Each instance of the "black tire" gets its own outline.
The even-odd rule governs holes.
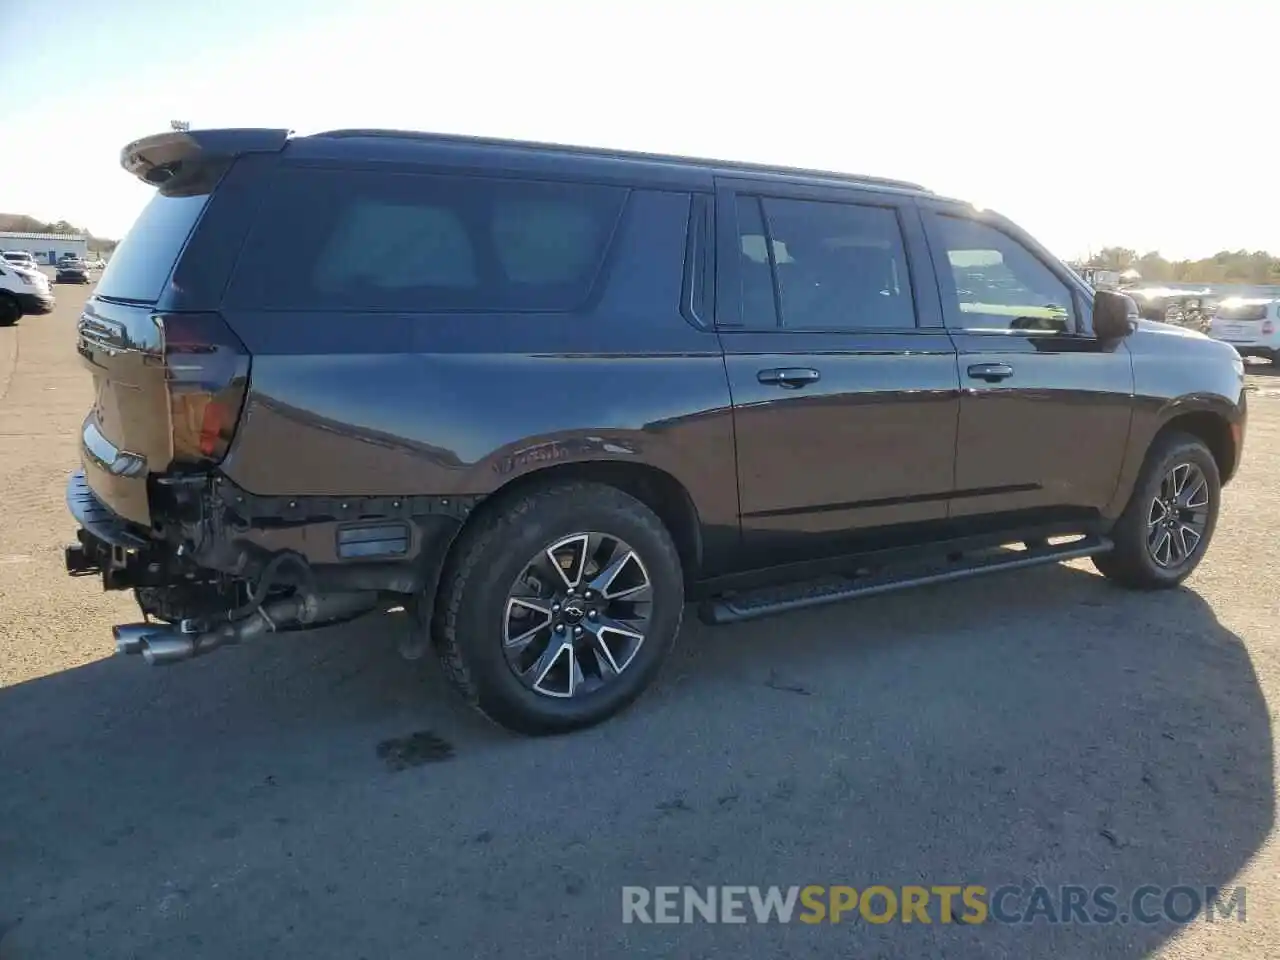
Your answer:
[[[17,300],[6,294],[0,294],[0,327],[13,325],[19,320],[22,314],[21,308]]]
[[[665,526],[647,506],[616,488],[594,483],[564,483],[524,492],[465,527],[445,569],[434,608],[431,639],[448,679],[469,703],[493,721],[514,732],[530,735],[563,733],[595,725],[625,709],[650,684],[673,645],[680,627],[684,604],[683,575],[679,555]],[[624,668],[600,687],[558,699],[533,690],[517,676],[503,649],[509,591],[532,559],[563,538],[590,530],[623,540],[640,559],[651,587],[645,636]]]
[[[1148,453],[1128,504],[1112,531],[1114,550],[1092,558],[1093,565],[1107,578],[1127,588],[1148,590],[1173,588],[1183,582],[1196,568],[1210,545],[1220,506],[1221,488],[1218,467],[1210,451],[1201,440],[1182,432],[1170,432],[1158,436]],[[1163,565],[1154,557],[1148,543],[1149,531],[1156,529],[1149,524],[1160,496],[1162,481],[1176,469],[1188,465],[1199,470],[1207,486],[1207,506],[1200,537],[1178,562]]]

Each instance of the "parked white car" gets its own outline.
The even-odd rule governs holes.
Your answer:
[[[6,262],[18,267],[34,269],[38,269],[38,266],[32,254],[26,251],[6,251],[0,254]]]
[[[0,261],[0,326],[9,326],[26,314],[46,314],[54,310],[55,300],[50,289],[48,277],[37,266],[15,263],[6,253]]]
[[[1276,363],[1280,360],[1280,300],[1268,298],[1228,298],[1219,304],[1212,319],[1209,331],[1211,337],[1230,344],[1243,356],[1261,357]]]

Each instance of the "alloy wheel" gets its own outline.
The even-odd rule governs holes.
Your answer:
[[[633,662],[647,633],[652,609],[653,589],[649,574],[639,554],[622,539],[598,532],[581,532],[557,540],[535,555],[525,566],[508,593],[503,618],[503,647],[508,665],[524,685],[538,694],[565,699],[588,694],[616,680]]]
[[[1198,465],[1188,462],[1175,465],[1164,476],[1149,509],[1147,533],[1147,549],[1152,560],[1161,568],[1175,568],[1186,562],[1203,540],[1210,512],[1210,493],[1208,481]]]

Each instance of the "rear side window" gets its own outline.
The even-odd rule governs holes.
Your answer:
[[[892,208],[846,203],[764,199],[763,203],[772,246],[784,328],[818,330],[886,330],[914,328],[915,314],[903,238],[896,213]]]
[[[736,200],[739,235],[740,275],[741,285],[740,290],[742,321],[747,327],[768,328],[778,326],[774,288],[764,222],[758,197],[738,196]]]
[[[915,328],[916,320],[903,237],[896,212],[892,208],[850,203],[741,196],[737,197],[741,274],[742,321],[747,327],[766,328],[779,324],[774,302],[781,309],[780,326],[789,330],[814,331],[895,330]]]
[[[158,192],[146,206],[114,253],[97,285],[96,294],[108,298],[134,301],[153,302],[158,299],[179,255],[208,201],[209,193],[178,196]]]
[[[261,309],[371,312],[490,311],[563,311],[577,308],[589,297],[625,203],[627,191],[624,187],[487,178],[296,169],[281,175],[273,185],[241,255],[228,297],[235,305]]]

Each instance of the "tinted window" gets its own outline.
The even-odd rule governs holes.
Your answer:
[[[237,305],[274,309],[422,312],[436,310],[572,310],[590,294],[626,197],[626,188],[596,185],[323,170],[291,170],[275,182],[242,253],[229,296]]]
[[[688,319],[696,323],[703,323],[709,317],[708,302],[709,294],[708,285],[712,280],[714,272],[710,242],[713,221],[712,214],[711,197],[704,195],[694,195],[690,206],[689,223],[686,237],[684,278],[682,288],[682,309]]]
[[[901,229],[894,209],[842,203],[764,199],[763,205],[774,256],[783,328],[811,330],[899,329],[915,327],[915,315]]]
[[[1069,287],[1042,261],[1021,244],[999,230],[976,221],[938,215],[934,220],[936,235],[946,255],[954,285],[943,301],[947,324],[955,328],[1004,330],[1015,329],[1037,332],[1065,332],[1072,329],[1072,297]]]
[[[740,255],[739,259],[741,306],[741,321],[749,327],[776,327],[778,322],[764,222],[758,198],[739,196],[736,200]]]
[[[112,256],[97,285],[96,293],[101,296],[119,299],[152,302],[158,299],[178,256],[183,248],[208,199],[208,193],[179,196],[157,193],[144,209]]]

